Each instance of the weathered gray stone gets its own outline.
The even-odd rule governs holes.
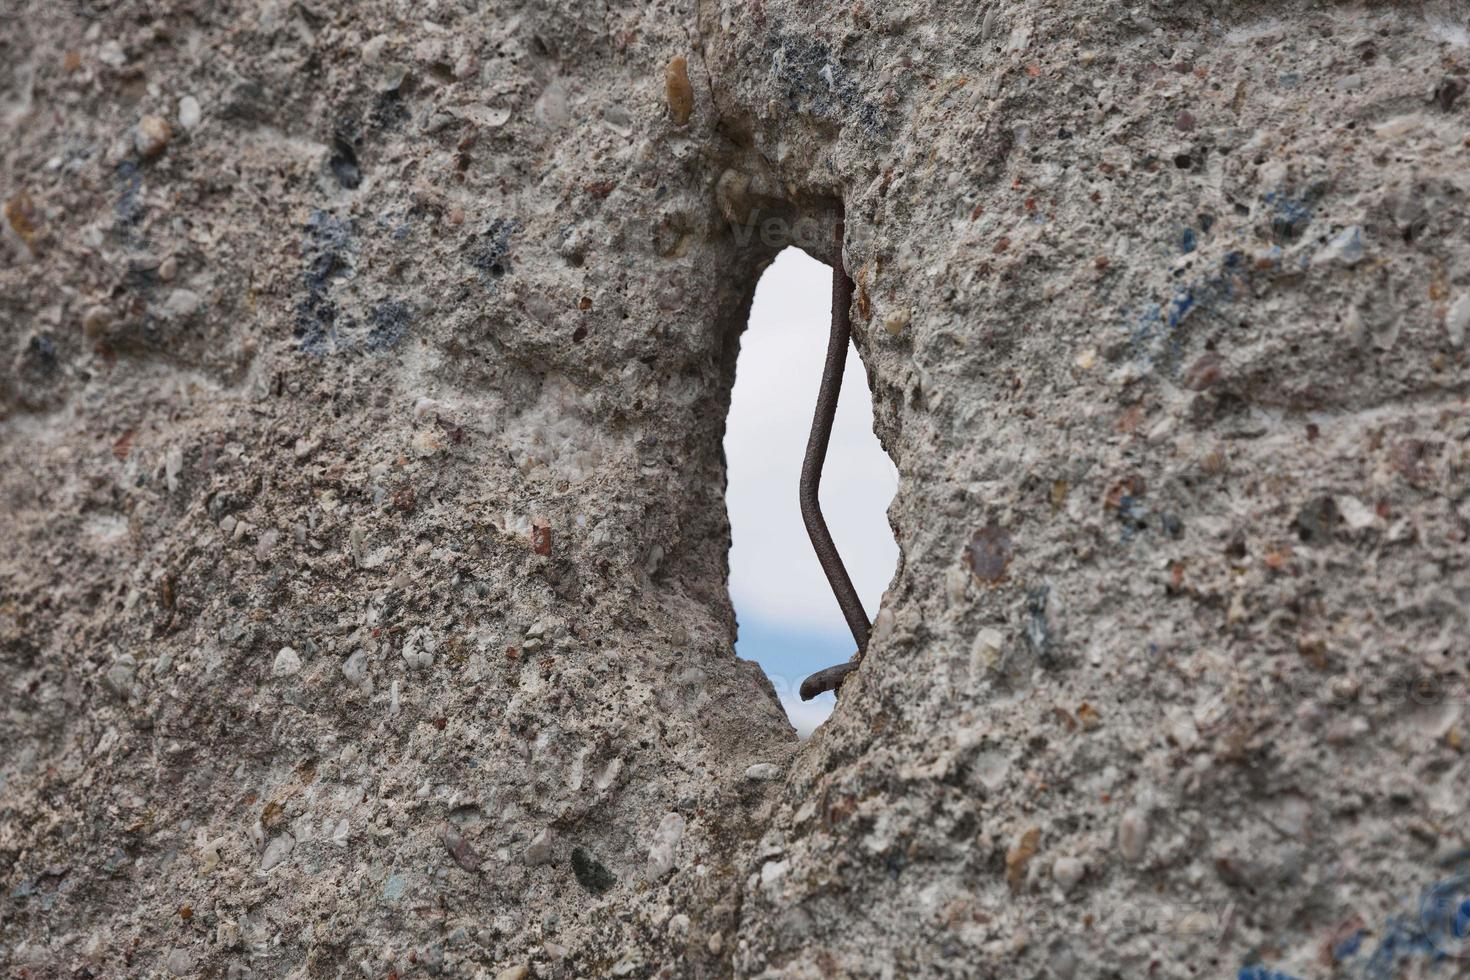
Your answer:
[[[1467,32],[1463,4],[844,2],[711,0],[676,8],[637,2],[62,4],[20,0],[0,37],[0,489],[6,538],[0,577],[0,965],[35,975],[377,975],[417,950],[446,975],[898,976],[1227,975],[1260,959],[1286,975],[1318,975],[1324,948],[1348,974],[1379,950],[1410,972],[1444,935],[1392,936],[1437,881],[1453,888],[1467,849],[1465,723],[1432,699],[1464,700],[1469,530]],[[787,243],[830,261],[838,214],[877,432],[902,476],[890,517],[903,554],[865,658],[828,723],[799,745],[760,669],[733,657],[721,436],[742,326],[759,271]],[[669,813],[687,822],[673,862],[648,883],[653,831]],[[273,683],[276,650],[302,651],[295,678]],[[745,773],[769,763],[783,779],[753,784]]]

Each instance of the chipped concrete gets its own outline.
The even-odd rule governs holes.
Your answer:
[[[1466,896],[1467,320],[1470,27],[1462,4],[813,4],[782,0],[593,7],[545,3],[22,5],[1,39],[0,487],[8,532],[0,602],[0,961],[16,976],[1241,976],[1404,976],[1465,952],[1430,910]],[[733,657],[720,441],[740,332],[760,268],[787,243],[829,260],[838,209],[845,210],[855,336],[874,392],[875,426],[903,481],[890,515],[903,555],[866,656],[829,723],[799,746],[760,670]]]

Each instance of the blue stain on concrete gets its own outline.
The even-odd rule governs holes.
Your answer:
[[[1444,954],[1437,949],[1424,929],[1410,919],[1395,917],[1386,923],[1384,935],[1364,966],[1363,975],[1373,980],[1389,980],[1399,975],[1399,967],[1405,961],[1415,959],[1427,959],[1431,962],[1444,959]]]
[[[305,226],[301,249],[305,264],[301,276],[307,294],[298,306],[295,333],[303,352],[316,356],[322,356],[340,348],[343,329],[349,325],[350,318],[344,317],[330,294],[337,280],[350,275],[353,269],[350,226],[348,222],[326,211],[318,210],[312,213]]]
[[[1295,196],[1284,190],[1277,190],[1267,194],[1264,200],[1271,210],[1271,232],[1278,242],[1292,242],[1298,240],[1312,219],[1313,213],[1311,205],[1318,194],[1312,191],[1300,196]]]
[[[126,161],[116,166],[115,173],[119,191],[119,195],[114,207],[116,215],[123,225],[134,225],[141,217],[145,209],[141,196],[144,181],[140,165],[133,161]]]
[[[1121,540],[1125,543],[1131,540],[1139,531],[1148,527],[1146,522],[1149,512],[1147,507],[1142,500],[1130,494],[1125,494],[1119,499],[1118,512],[1118,518],[1123,526]]]
[[[512,271],[509,256],[512,235],[522,228],[520,220],[495,218],[470,246],[467,256],[469,263],[480,272],[485,283],[493,289],[499,287],[496,281]]]
[[[884,137],[889,130],[878,107],[864,98],[857,82],[828,45],[803,35],[783,35],[779,37],[771,58],[772,74],[785,86],[788,104],[793,108],[805,107],[812,115],[833,118],[849,115],[872,137]]]
[[[1167,325],[1171,331],[1177,329],[1195,306],[1197,299],[1193,287],[1180,292],[1171,300],[1166,313]]]
[[[1334,944],[1331,951],[1334,959],[1340,962],[1352,958],[1360,950],[1365,934],[1365,930],[1359,929],[1350,935]]]
[[[1195,311],[1202,306],[1211,307],[1232,300],[1235,287],[1230,277],[1225,275],[1210,275],[1180,287],[1164,305],[1148,304],[1136,313],[1129,327],[1130,337],[1137,355],[1149,369],[1154,369],[1161,361],[1171,374],[1177,369],[1182,349],[1175,335]]]
[[[1147,371],[1162,369],[1171,375],[1179,370],[1183,349],[1178,336],[1188,321],[1202,310],[1213,313],[1236,300],[1253,275],[1252,265],[1243,252],[1237,250],[1226,253],[1216,267],[1178,285],[1165,303],[1150,302],[1140,305],[1125,323],[1135,354]],[[1263,197],[1275,243],[1257,256],[1256,267],[1274,268],[1280,265],[1285,255],[1280,243],[1298,240],[1313,219],[1313,207],[1325,191],[1322,185],[1314,185],[1299,193],[1277,188]],[[1194,227],[1186,227],[1174,243],[1183,254],[1195,253],[1201,240]],[[1198,221],[1207,234],[1213,226],[1213,218],[1202,214]],[[1305,254],[1300,257],[1300,271],[1306,272],[1311,262]],[[1343,247],[1350,252],[1354,242],[1345,239]]]
[[[371,351],[384,351],[395,347],[407,333],[412,321],[412,311],[402,300],[390,299],[380,302],[372,309],[369,316],[370,328],[364,340],[364,346]]]
[[[1455,977],[1470,974],[1470,869],[1439,881],[1425,889],[1419,898],[1416,913],[1394,915],[1385,922],[1376,945],[1367,959],[1360,959],[1352,975],[1371,980],[1395,980],[1406,975]],[[1332,950],[1333,957],[1340,962],[1356,957],[1363,947],[1368,933],[1361,929],[1336,944]]]
[[[295,332],[301,351],[313,356],[359,349],[371,352],[384,352],[397,346],[410,330],[413,320],[413,310],[401,300],[390,298],[381,300],[368,311],[366,332],[361,331],[357,319],[342,309],[332,294],[339,282],[352,276],[355,265],[354,231],[350,222],[325,211],[312,212],[304,228],[301,249],[304,262],[301,275],[305,296],[298,305]]]
[[[1243,967],[1238,972],[1236,980],[1297,980],[1299,979],[1283,972],[1270,970],[1260,965]]]

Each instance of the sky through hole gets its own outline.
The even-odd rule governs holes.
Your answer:
[[[795,248],[787,248],[762,275],[742,339],[724,445],[729,469],[727,504],[732,524],[730,588],[739,624],[738,656],[757,661],[771,678],[792,722],[805,737],[832,712],[832,694],[803,704],[795,690],[810,672],[848,660],[856,648],[802,525],[798,500],[799,475],[821,375],[830,318],[831,269]],[[872,431],[872,406],[863,365],[851,345],[821,488],[822,507],[836,544],[871,619],[897,563],[898,550],[887,522],[886,509],[897,487],[897,473]]]

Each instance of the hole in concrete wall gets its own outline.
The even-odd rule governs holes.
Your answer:
[[[850,659],[855,645],[805,532],[798,501],[799,476],[821,375],[830,319],[831,268],[793,247],[782,251],[760,279],[740,347],[724,444],[728,473],[726,501],[731,523],[730,590],[738,622],[737,655],[758,662],[770,677],[794,726],[804,737],[830,714],[835,700],[830,693],[803,704],[796,693],[802,679],[815,671]],[[885,512],[897,488],[897,471],[873,434],[873,412],[864,367],[851,346],[821,489],[822,507],[836,543],[870,618],[874,616],[899,558]]]

